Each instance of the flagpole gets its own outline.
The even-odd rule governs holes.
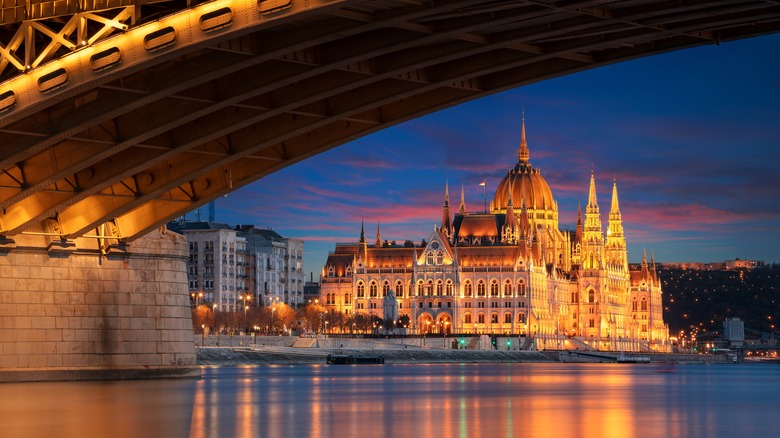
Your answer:
[[[486,196],[486,180],[482,180],[484,181],[479,184],[483,187],[484,203],[484,210],[486,214],[488,213],[487,209]]]

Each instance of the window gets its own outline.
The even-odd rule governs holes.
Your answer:
[[[478,323],[483,324],[485,323],[485,315],[481,313],[478,316]]]
[[[518,285],[518,292],[519,296],[525,296],[526,294],[526,286],[523,280],[519,280]]]
[[[446,295],[450,296],[453,295],[453,285],[451,281],[449,280],[448,279],[446,286]]]
[[[525,315],[524,313],[520,313],[519,315],[518,313],[518,322],[521,323],[525,323]]]
[[[399,297],[403,296],[404,289],[401,281],[398,281],[395,286],[395,293],[397,297]]]
[[[510,282],[506,282],[504,288],[504,295],[507,296],[511,296],[512,294],[512,285]]]
[[[504,323],[511,323],[511,315],[510,313],[506,313],[504,316]]]
[[[365,287],[364,283],[360,282],[357,286],[357,297],[360,298],[364,298],[365,296]]]
[[[634,299],[632,302],[632,311],[636,312],[638,309],[637,302],[635,298]]]
[[[648,309],[647,302],[646,298],[643,297],[641,303],[641,311],[647,311]]]
[[[385,281],[382,286],[383,293],[383,297],[387,297],[388,293],[389,293],[390,287],[389,282]]]
[[[478,284],[478,296],[485,296],[485,283],[481,281]]]
[[[472,318],[470,313],[466,313],[464,316],[464,323],[469,324],[472,322]]]
[[[492,315],[491,313],[491,324],[499,323],[498,322],[498,314],[493,313]]]
[[[346,293],[344,299],[344,303],[347,304],[351,304],[351,295],[350,293]]]
[[[436,263],[439,265],[443,264],[443,255],[441,251],[438,251],[436,255]]]
[[[438,302],[437,305],[438,308],[442,308],[442,302]]]
[[[376,298],[377,296],[377,285],[375,282],[371,282],[369,286],[369,293],[371,298]]]
[[[481,301],[476,304],[478,304],[478,308],[485,308],[485,302],[483,301]]]
[[[499,294],[499,288],[498,284],[495,280],[491,283],[490,288],[491,292],[491,296],[498,296]]]
[[[426,264],[431,265],[435,264],[434,263],[434,257],[432,253],[428,253],[426,260]]]
[[[377,307],[377,303],[375,302],[371,302],[369,303],[370,309],[376,309]]]
[[[441,296],[443,293],[443,285],[440,279],[436,284],[436,294],[437,296]]]
[[[504,307],[507,308],[511,308],[511,305],[512,303],[508,301],[504,303]]]
[[[594,303],[595,301],[595,294],[593,290],[590,290],[588,294],[588,302],[590,303]]]
[[[594,319],[590,318],[592,319],[589,319],[589,326],[590,328],[594,328],[595,327],[595,323]]]
[[[490,302],[491,306],[489,307],[494,308],[498,308],[498,302]]]
[[[472,296],[472,285],[470,282],[466,282],[464,286],[464,290],[465,296],[470,297]]]
[[[422,281],[421,281],[417,283],[417,295],[423,295],[423,285]]]
[[[464,305],[465,308],[470,308],[472,307],[472,303],[470,302],[465,302]]]
[[[434,307],[432,306],[433,304],[433,302],[428,302],[428,307],[430,308]]]
[[[578,303],[578,292],[572,292],[571,295],[571,302],[574,303]]]

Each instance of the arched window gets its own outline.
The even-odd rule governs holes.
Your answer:
[[[525,314],[523,313],[519,313],[518,316],[518,322],[521,323],[525,323]]]
[[[506,313],[504,316],[504,323],[511,323],[512,321],[512,315],[510,313]]]
[[[632,302],[632,311],[636,312],[638,309],[636,298],[634,298]]]
[[[593,290],[590,290],[588,293],[588,302],[590,303],[594,303],[595,301],[595,294]]]
[[[365,296],[365,287],[364,283],[360,282],[359,282],[357,286],[357,297],[360,298],[364,298]]]
[[[419,296],[423,295],[424,286],[422,281],[418,281],[417,286],[417,295]]]
[[[382,286],[383,294],[382,296],[385,297],[388,295],[390,289],[390,285],[389,282],[385,281]]]
[[[377,285],[375,282],[371,282],[369,286],[369,293],[371,298],[376,298],[377,296]]]
[[[507,281],[505,284],[504,289],[504,295],[507,296],[511,296],[512,294],[512,286],[511,282]]]
[[[346,293],[344,299],[344,303],[347,304],[351,304],[351,295],[350,293]]]
[[[521,296],[525,296],[526,294],[526,286],[523,280],[520,280],[518,283],[518,295]]]
[[[498,323],[498,314],[494,313],[492,314],[491,315],[491,323],[493,324]]]
[[[486,295],[485,284],[482,280],[480,280],[477,286],[478,290],[477,295],[480,296],[484,296]]]
[[[495,281],[491,282],[490,288],[491,292],[491,296],[498,296],[499,294],[499,287],[498,282],[494,280]]]
[[[435,264],[434,263],[434,256],[432,253],[428,253],[427,257],[426,258],[426,264],[431,265]]]
[[[446,284],[446,295],[450,296],[453,295],[453,284],[451,280],[448,280]]]
[[[401,281],[397,281],[395,287],[395,295],[398,297],[402,297],[404,291],[403,284]]]
[[[647,303],[647,299],[644,297],[643,296],[641,303],[641,311],[647,311],[648,309]]]
[[[438,251],[436,255],[436,263],[439,265],[443,264],[443,255],[441,251]]]
[[[473,292],[472,289],[472,285],[471,283],[467,281],[464,286],[464,292],[465,296],[470,297],[471,297]]]
[[[478,316],[478,323],[483,324],[485,323],[485,315],[482,313],[481,312]]]
[[[589,326],[590,328],[594,328],[595,327],[595,323],[594,319],[590,318],[592,319],[589,319]]]
[[[434,293],[438,296],[441,296],[443,293],[443,284],[441,280],[438,280],[436,284],[436,293]]]
[[[470,313],[466,313],[464,316],[464,323],[469,324],[472,322],[472,318]]]

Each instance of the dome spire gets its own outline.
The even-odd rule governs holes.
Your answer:
[[[529,162],[529,150],[527,145],[526,136],[524,117],[524,110],[523,112],[521,130],[521,136],[520,147],[518,153],[518,158],[520,162],[524,164]]]

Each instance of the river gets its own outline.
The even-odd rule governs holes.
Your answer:
[[[643,364],[512,364],[350,365],[310,365],[204,368],[202,380],[26,383],[0,385],[1,437],[111,437],[292,437],[402,437],[557,437],[780,437],[780,366],[765,364],[713,365],[679,365],[671,372],[661,372],[656,366]]]

